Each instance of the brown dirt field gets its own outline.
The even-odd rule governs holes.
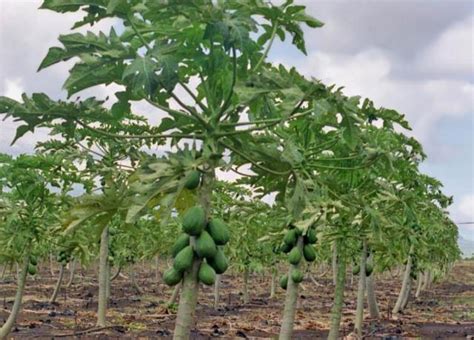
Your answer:
[[[94,327],[97,304],[97,282],[90,269],[85,277],[80,271],[71,289],[62,288],[56,305],[51,306],[47,303],[55,282],[45,267],[34,281],[30,276],[25,293],[23,308],[11,338],[18,339],[120,339],[172,338],[176,308],[166,309],[165,304],[173,290],[155,279],[150,266],[136,266],[140,269],[137,274],[139,284],[144,293],[137,295],[128,279],[120,277],[112,283],[108,317],[111,327],[90,333],[80,334],[81,330]],[[376,277],[376,291],[382,316],[382,320],[371,320],[366,313],[364,325],[365,338],[390,340],[415,338],[430,339],[464,339],[474,336],[474,261],[464,261],[457,264],[448,278],[424,292],[419,300],[411,300],[405,313],[394,319],[389,313],[395,302],[400,284],[400,278]],[[251,280],[251,302],[243,304],[240,291],[242,280],[238,276],[224,275],[222,279],[220,304],[217,310],[212,309],[213,287],[201,287],[196,322],[192,334],[193,339],[221,338],[226,339],[274,339],[278,333],[285,292],[278,288],[276,298],[269,300],[270,276],[254,275]],[[300,291],[300,305],[296,317],[294,339],[313,339],[324,338],[328,331],[333,289],[329,276],[317,279],[319,286],[306,278]],[[341,335],[347,337],[353,329],[357,283],[354,277],[354,285],[347,284]],[[0,283],[0,325],[4,322],[12,305],[15,292],[15,284],[12,278]]]

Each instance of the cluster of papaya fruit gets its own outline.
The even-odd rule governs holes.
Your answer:
[[[372,272],[373,274],[373,269],[374,269],[372,264],[370,263],[366,263],[365,269],[365,273],[367,277],[371,276]],[[360,264],[359,266],[358,264],[353,267],[353,275],[358,275],[360,272]]]
[[[36,256],[32,255],[31,257],[30,255],[29,263],[27,268],[28,274],[32,275],[32,276],[36,275],[37,271],[37,260]]]
[[[60,250],[62,251],[59,251],[57,259],[61,264],[66,265],[71,260],[71,256],[70,252],[64,250]]]
[[[294,266],[291,271],[291,280],[297,284],[303,281],[304,275],[297,267],[303,258],[308,262],[313,262],[316,258],[316,252],[313,245],[317,242],[316,230],[312,227],[307,229],[305,235],[303,235],[303,231],[296,227],[290,226],[290,228],[284,237],[283,242],[280,248],[284,253],[288,253],[288,260],[290,264]],[[288,275],[283,275],[280,279],[280,286],[282,289],[286,289],[288,284]],[[298,244],[300,239],[302,239],[302,245]]]
[[[208,220],[202,206],[197,205],[188,209],[185,213],[182,219],[182,226],[183,232],[175,242],[171,250],[174,261],[173,266],[164,273],[164,280],[166,284],[173,286],[177,284],[182,280],[184,273],[192,268],[195,259],[200,260],[198,275],[199,281],[207,285],[211,285],[215,282],[216,274],[223,274],[227,269],[229,264],[222,248],[230,239],[230,232],[225,222],[219,218],[212,218]],[[188,176],[194,180],[193,184],[186,182],[185,187],[195,189],[199,184],[200,178],[198,177],[196,186],[196,177]]]

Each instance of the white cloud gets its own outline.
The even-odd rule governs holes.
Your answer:
[[[421,69],[432,72],[437,73],[459,74],[463,76],[472,75],[474,67],[473,52],[473,46],[474,36],[473,32],[474,24],[474,16],[470,16],[464,20],[456,23],[447,29],[430,45],[419,55],[417,62]]]
[[[414,131],[415,136],[420,139],[422,143],[427,144],[431,142],[433,128],[440,119],[447,116],[460,116],[473,111],[474,86],[472,82],[451,78],[425,79],[421,78],[407,79],[398,77],[393,73],[394,57],[384,51],[373,47],[353,55],[315,51],[308,56],[309,62],[302,70],[307,76],[314,76],[328,84],[334,83],[345,87],[344,92],[348,95],[359,95],[373,99],[376,105],[392,108],[406,115]]]
[[[5,79],[4,82],[5,93],[4,95],[13,99],[17,100],[21,100],[21,96],[24,91],[23,85],[22,84],[22,80],[19,78],[15,79]]]
[[[460,221],[461,222],[474,222],[474,193],[470,193],[472,194],[468,194],[461,197],[460,200],[459,204],[457,204],[457,210]]]

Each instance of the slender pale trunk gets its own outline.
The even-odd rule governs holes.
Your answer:
[[[362,333],[364,310],[365,291],[366,285],[366,273],[367,251],[367,247],[366,240],[363,240],[363,248],[361,252],[360,263],[360,268],[358,286],[357,303],[354,328],[358,338],[362,338]]]
[[[179,295],[179,293],[182,283],[178,283],[174,288],[171,296],[167,303],[167,307],[169,307],[177,302]]]
[[[339,335],[340,324],[342,315],[342,310],[344,298],[344,292],[346,276],[346,262],[343,256],[338,256],[337,272],[337,276],[333,306],[331,312],[331,326],[330,331],[328,335],[328,340],[336,340]],[[340,240],[335,248],[340,245]]]
[[[65,266],[65,265],[61,263],[60,270],[56,284],[52,295],[49,301],[50,304],[54,304],[56,301],[58,294],[60,290],[62,281],[64,276]]]
[[[201,260],[195,258],[191,269],[185,272],[184,275],[182,288],[176,320],[174,334],[173,338],[177,340],[182,340],[189,339],[191,329],[194,319],[198,296],[199,288],[198,273]],[[202,176],[202,181],[199,193],[199,203],[203,208],[207,218],[209,218],[213,185],[215,178],[214,164],[208,164],[210,169],[207,170]],[[196,237],[191,236],[190,241],[191,245],[195,248]]]
[[[424,282],[422,288],[423,292],[424,291],[428,289],[429,289],[431,282],[431,272],[432,271],[428,270],[424,273]]]
[[[270,299],[273,299],[275,297],[276,289],[276,284],[277,270],[274,268],[272,269],[271,284]]]
[[[25,255],[20,273],[18,273],[17,280],[17,289],[15,298],[13,306],[10,314],[6,321],[0,329],[0,339],[6,339],[8,335],[11,331],[14,325],[21,308],[22,301],[27,274],[30,257],[29,251],[28,249],[28,253]]]
[[[71,287],[74,280],[76,267],[76,259],[72,259],[74,260],[69,264],[70,274],[68,282],[66,286],[67,288]]]
[[[220,279],[220,275],[216,275],[216,278],[214,286],[214,309],[217,309],[219,304],[219,297]]]
[[[418,299],[421,293],[422,289],[423,280],[423,276],[422,273],[418,273],[417,282],[417,288],[415,294],[415,298]]]
[[[279,340],[291,340],[292,338],[293,328],[297,305],[298,292],[298,288],[299,284],[294,282],[291,277],[293,271],[298,269],[300,264],[295,265],[289,264],[288,277],[286,293],[285,302],[282,320],[279,338]],[[298,247],[301,252],[303,248],[303,237],[299,236],[298,241],[296,247]]]
[[[132,286],[136,292],[138,294],[142,294],[142,290],[140,286],[138,284],[136,278],[136,274],[132,264],[132,266],[130,268],[130,275]]]
[[[412,280],[410,276],[408,283],[407,289],[406,290],[402,301],[401,310],[404,310],[406,307],[408,303],[410,296],[411,292]]]
[[[248,305],[249,301],[248,285],[249,279],[249,270],[247,265],[244,270],[243,287],[243,303]]]
[[[109,242],[109,231],[108,227],[105,227],[101,235],[100,245],[99,266],[99,282],[98,303],[97,322],[97,326],[102,327],[106,327],[106,316],[108,299],[107,295],[109,276],[108,254]]]
[[[411,247],[408,257],[403,278],[401,290],[400,290],[397,301],[392,311],[392,314],[397,314],[403,309],[402,305],[404,301],[403,301],[407,290],[410,279],[410,275],[412,264],[412,249]]]
[[[155,278],[156,282],[159,282],[160,280],[159,262],[159,256],[155,256]]]
[[[120,265],[117,269],[116,273],[111,276],[110,281],[113,281],[114,280],[120,275],[121,271],[121,267]]]
[[[374,319],[378,319],[380,318],[380,314],[376,297],[374,283],[374,273],[371,273],[373,274],[367,277],[366,278],[367,300],[370,317]],[[373,259],[373,255],[371,254],[368,259],[368,263],[369,263],[374,267]]]
[[[332,267],[333,281],[333,285],[336,286],[337,282],[338,261],[338,254],[337,249],[336,242],[333,243],[332,260]]]
[[[50,251],[49,258],[49,265],[50,273],[52,277],[55,276],[54,269],[54,257],[52,253]]]

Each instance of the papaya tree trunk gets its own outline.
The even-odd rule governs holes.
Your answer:
[[[199,287],[198,276],[199,268],[201,261],[195,257],[191,269],[185,272],[184,275],[182,288],[176,320],[174,334],[173,338],[179,340],[189,339],[192,325],[193,325],[198,296]],[[210,213],[213,184],[215,180],[215,175],[214,164],[208,164],[209,168],[202,176],[201,186],[199,192],[199,203],[205,211],[206,219],[209,218]],[[196,237],[191,235],[190,239],[190,243],[193,248],[195,247]]]
[[[374,273],[366,278],[367,300],[370,317],[374,319],[378,319],[380,318],[380,314],[376,297],[374,283]]]
[[[51,277],[54,277],[55,276],[54,269],[54,257],[51,251],[49,254],[49,266]]]
[[[344,298],[344,292],[346,276],[346,259],[342,256],[338,256],[337,267],[337,276],[333,306],[331,312],[331,325],[328,337],[329,340],[334,340],[338,339],[341,319],[342,315],[342,310]],[[336,252],[339,245],[340,241],[336,245]]]
[[[402,301],[401,310],[404,310],[406,307],[410,298],[411,292],[412,280],[410,276],[408,283],[407,289],[406,290]]]
[[[292,338],[293,328],[297,305],[298,291],[298,286],[300,285],[292,280],[292,274],[294,270],[298,270],[300,264],[295,265],[289,264],[288,277],[286,293],[285,302],[281,326],[279,340],[291,340]],[[299,235],[296,247],[302,252],[303,248],[303,237]]]
[[[219,300],[220,282],[220,275],[216,275],[216,279],[214,285],[214,309],[217,310],[219,304]]]
[[[247,266],[246,266],[244,270],[243,290],[243,302],[244,304],[248,304],[249,302],[248,283],[249,279],[249,270]]]
[[[174,287],[172,294],[169,299],[167,303],[167,307],[169,307],[176,303],[178,299],[180,289],[182,284],[180,283]]]
[[[272,270],[271,280],[271,284],[270,299],[273,299],[275,297],[276,289],[276,283],[277,271],[274,267]]]
[[[398,298],[394,307],[392,311],[392,314],[397,314],[403,309],[402,306],[405,295],[408,288],[412,263],[411,249],[410,249],[405,270],[403,277],[402,286],[399,293]]]
[[[160,278],[159,261],[159,256],[157,256],[159,255],[155,256],[155,278],[156,282],[159,282],[161,278]]]
[[[50,304],[54,304],[55,303],[59,292],[61,287],[62,281],[64,276],[65,266],[63,263],[61,263],[60,270],[56,284],[52,295],[49,301]]]
[[[418,273],[417,282],[417,288],[415,294],[415,298],[418,299],[421,293],[423,281],[423,277],[422,273]]]
[[[74,280],[76,267],[76,259],[72,259],[74,260],[68,265],[70,265],[69,270],[70,268],[70,274],[69,279],[66,286],[67,288],[71,287]]]
[[[422,288],[423,291],[427,291],[425,290],[429,289],[431,281],[431,274],[430,270],[427,270],[425,273],[424,278],[424,282]]]
[[[332,267],[333,281],[333,285],[336,286],[337,282],[338,261],[338,254],[337,249],[336,242],[333,243],[332,252]]]
[[[141,288],[138,284],[136,278],[136,273],[132,264],[130,267],[130,277],[133,289],[134,289],[137,294],[142,294],[142,290]]]
[[[8,335],[11,331],[14,325],[21,308],[22,301],[27,274],[30,257],[29,252],[25,256],[22,264],[21,271],[17,278],[17,289],[15,298],[13,306],[10,314],[6,321],[0,329],[0,339],[6,339]]]
[[[113,281],[120,275],[121,271],[121,266],[118,266],[118,267],[116,271],[113,275],[111,275],[110,281]]]
[[[359,277],[358,284],[357,303],[354,328],[356,334],[358,338],[362,338],[362,334],[364,310],[365,291],[366,283],[366,274],[367,252],[367,247],[366,240],[363,240],[363,248],[361,252]]]
[[[108,254],[109,244],[109,232],[108,227],[105,227],[101,235],[100,245],[99,264],[99,282],[98,303],[97,322],[97,326],[102,327],[106,327],[106,316],[108,299],[107,295],[109,276]]]

